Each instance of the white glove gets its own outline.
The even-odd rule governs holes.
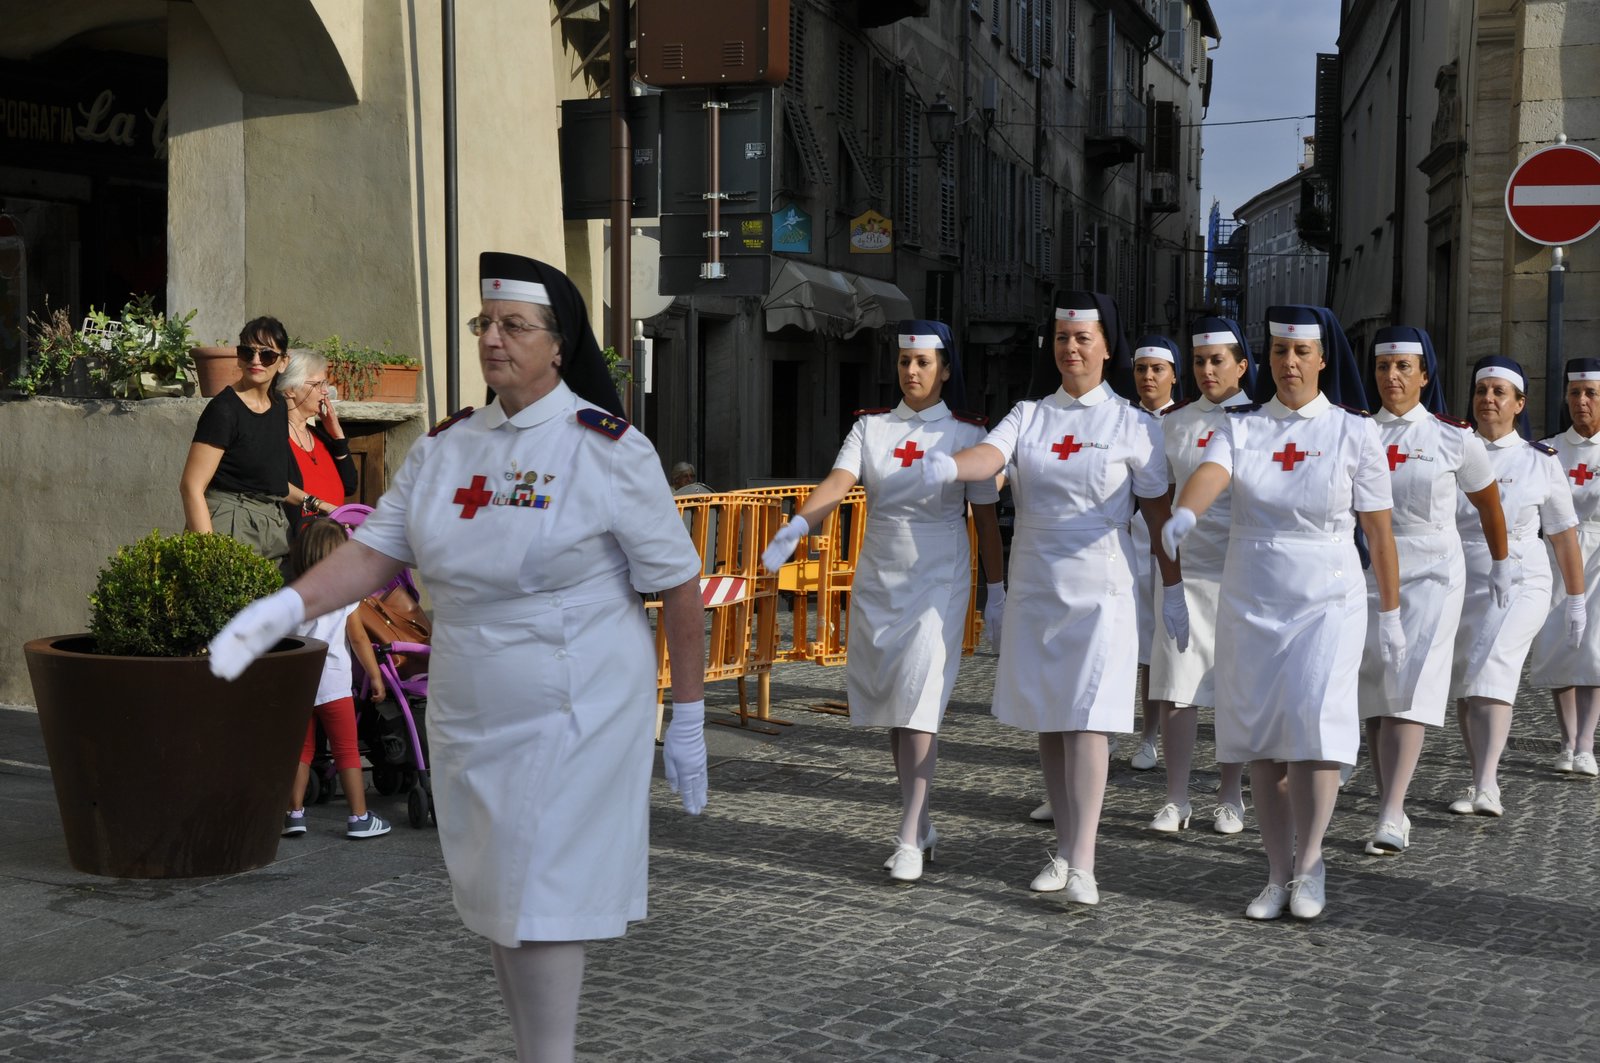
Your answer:
[[[955,482],[957,478],[957,465],[953,456],[943,451],[936,450],[925,453],[922,462],[922,475],[924,484],[929,487],[934,487]]]
[[[266,597],[253,602],[240,611],[209,644],[210,668],[213,674],[228,680],[236,679],[252,662],[293,632],[305,619],[304,600],[291,588],[286,587]]]
[[[1567,632],[1569,648],[1576,648],[1580,646],[1586,629],[1587,619],[1586,603],[1584,594],[1567,595]]]
[[[805,519],[797,513],[790,518],[789,522],[780,528],[761,556],[762,565],[770,572],[777,572],[793,555],[798,542],[808,534],[810,529]]]
[[[1490,577],[1490,586],[1493,603],[1498,608],[1504,608],[1509,603],[1514,583],[1514,571],[1509,554],[1508,557],[1497,560],[1491,560]]]
[[[1005,585],[1003,581],[986,584],[986,603],[983,610],[984,634],[996,652],[999,651],[1005,599]]]
[[[1174,509],[1162,529],[1161,544],[1168,560],[1176,560],[1179,547],[1182,541],[1193,529],[1197,521],[1196,513],[1186,507],[1179,506]]]
[[[1186,651],[1189,641],[1189,618],[1182,580],[1174,584],[1163,588],[1162,617],[1167,634],[1175,641],[1180,652]]]
[[[1379,628],[1379,655],[1381,660],[1393,676],[1398,677],[1404,669],[1407,655],[1407,640],[1402,626],[1400,608],[1378,614]]]
[[[691,815],[699,815],[707,803],[707,750],[704,737],[705,702],[701,700],[673,704],[672,718],[663,737],[663,762],[667,780],[673,792],[680,793],[684,809]]]

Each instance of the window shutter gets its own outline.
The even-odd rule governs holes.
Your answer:
[[[842,40],[839,47],[836,76],[835,104],[840,141],[853,169],[860,178],[867,196],[881,204],[884,192],[878,169],[872,165],[860,134],[856,87],[859,58],[858,50],[850,40]],[[852,195],[851,190],[845,188],[843,195]]]
[[[1045,66],[1055,66],[1055,0],[1035,0],[1040,12],[1040,23],[1041,43],[1040,52],[1041,63]]]
[[[897,229],[909,243],[920,243],[920,189],[921,163],[917,158],[921,153],[922,101],[909,86],[904,86],[901,95],[900,134],[900,153],[903,157],[901,190],[900,217],[896,219]]]
[[[1064,0],[1067,6],[1066,11],[1067,19],[1064,69],[1066,82],[1074,85],[1078,79],[1078,0]]]

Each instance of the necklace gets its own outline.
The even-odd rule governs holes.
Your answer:
[[[291,437],[296,447],[303,451],[307,454],[314,465],[319,464],[315,448],[315,439],[307,426],[291,424]],[[296,434],[296,430],[304,432],[308,442],[304,444],[300,442],[300,437]]]

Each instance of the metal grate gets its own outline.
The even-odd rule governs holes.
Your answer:
[[[668,69],[683,70],[685,63],[685,43],[679,42],[664,44],[662,52],[662,66]]]
[[[734,41],[725,41],[722,46],[722,63],[723,67],[738,68],[745,66],[746,58],[745,43],[742,39]]]

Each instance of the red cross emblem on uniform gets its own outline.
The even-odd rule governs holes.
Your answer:
[[[893,455],[901,460],[902,467],[909,467],[912,463],[926,453],[918,448],[914,440],[908,440],[900,447],[893,451]]]
[[[1057,454],[1059,460],[1066,460],[1083,449],[1083,445],[1076,442],[1073,435],[1067,434],[1060,443],[1052,445],[1050,449]]]
[[[1581,487],[1585,485],[1589,480],[1594,478],[1596,474],[1587,469],[1586,463],[1581,463],[1574,469],[1569,471],[1568,474],[1574,481],[1577,486]]]
[[[1293,471],[1296,464],[1307,457],[1307,453],[1296,450],[1295,443],[1291,442],[1286,445],[1285,449],[1273,455],[1273,460],[1280,462],[1285,471]]]
[[[1214,429],[1196,441],[1196,446],[1200,448],[1205,448],[1214,435]]]
[[[453,502],[463,507],[460,517],[464,519],[470,519],[474,517],[478,509],[490,504],[494,495],[486,490],[486,476],[478,475],[473,477],[469,486],[460,488],[455,492]]]
[[[495,279],[492,283],[493,288],[497,290],[501,289],[502,285],[502,281],[499,279]]]
[[[1393,472],[1399,464],[1403,464],[1408,460],[1408,456],[1399,452],[1397,444],[1390,444],[1387,449],[1387,454],[1390,471]]]

